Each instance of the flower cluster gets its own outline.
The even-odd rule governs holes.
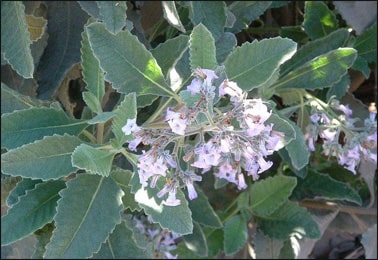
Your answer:
[[[153,224],[153,222],[149,216],[143,215],[139,217],[133,216],[132,221],[134,222],[135,226],[140,232],[140,233],[145,235],[147,241],[153,241],[154,249],[154,256],[156,259],[160,259],[164,257],[167,259],[177,259],[178,254],[172,255],[171,251],[177,248],[176,244],[176,240],[182,237],[174,232],[171,232],[166,229],[161,229],[160,225]]]
[[[352,116],[352,111],[348,105],[340,104],[338,100],[333,100],[330,107],[336,111],[341,113],[337,116],[331,116],[338,114],[334,113],[328,115],[324,112],[320,112],[316,107],[313,107],[310,119],[310,124],[306,127],[307,132],[305,136],[307,140],[310,152],[315,150],[315,144],[319,136],[322,140],[323,153],[327,156],[332,156],[337,158],[338,163],[356,175],[356,168],[360,163],[362,159],[377,162],[376,158],[377,154],[372,151],[377,145],[377,123],[375,119],[377,113],[371,112],[369,118],[365,119],[362,127],[358,127],[354,124],[360,119],[350,117]]]
[[[245,175],[250,176],[255,180],[259,179],[259,174],[269,169],[273,163],[265,158],[282,147],[283,133],[273,130],[273,123],[266,123],[272,113],[261,99],[248,99],[247,94],[234,82],[224,79],[217,88],[213,83],[218,77],[214,71],[197,68],[194,73],[194,77],[186,91],[191,98],[191,102],[174,109],[168,107],[164,118],[165,123],[147,124],[141,127],[136,124],[136,118],[128,119],[126,124],[122,129],[126,135],[132,134],[134,139],[129,142],[128,147],[131,151],[136,151],[139,144],[148,145],[150,150],[143,151],[138,160],[138,170],[140,182],[143,187],[149,186],[154,188],[158,179],[162,177],[168,179],[167,183],[158,193],[158,198],[169,194],[162,204],[176,207],[181,201],[176,198],[177,190],[183,187],[187,187],[189,199],[196,199],[197,193],[193,183],[202,180],[201,175],[212,169],[215,176],[237,185],[238,189],[243,189],[247,187]],[[230,100],[229,105],[224,107],[213,107],[214,102],[221,98]],[[196,144],[190,145],[189,138],[197,135]],[[186,165],[186,169],[182,169],[182,165]]]

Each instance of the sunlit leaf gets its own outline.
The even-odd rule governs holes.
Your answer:
[[[296,52],[296,43],[288,38],[284,39],[280,37],[265,39],[258,41],[256,40],[251,43],[247,42],[241,46],[236,48],[226,59],[224,63],[227,75],[230,81],[236,81],[239,87],[246,91],[249,91],[264,85],[274,74],[278,70],[280,65],[290,58]]]
[[[330,10],[328,8],[326,4],[320,1],[306,1],[305,4],[304,20],[303,25],[304,29],[311,39],[321,38],[329,34],[338,28],[338,22],[334,13]]]
[[[347,69],[352,66],[357,56],[356,50],[351,48],[339,48],[319,56],[307,62],[301,66],[287,74],[286,76],[282,78],[271,87],[278,90],[285,88],[294,88],[315,89],[326,88],[331,86],[340,80],[343,75],[347,73]]]
[[[186,31],[181,21],[177,11],[176,9],[175,2],[173,1],[162,1],[163,13],[164,17],[169,23],[170,24],[177,29],[182,32],[185,33]]]
[[[92,23],[87,28],[90,43],[95,55],[99,60],[101,66],[106,73],[105,79],[114,85],[112,86],[121,93],[127,94],[134,92],[140,95],[152,94],[157,95],[170,96],[175,95],[170,89],[164,78],[160,68],[151,54],[136,37],[127,31],[122,31],[115,35],[106,30],[104,24],[100,23]]]

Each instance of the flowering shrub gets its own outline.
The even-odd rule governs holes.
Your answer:
[[[113,1],[33,2],[1,1],[2,47],[2,113],[1,122],[3,199],[7,212],[2,212],[2,249],[17,251],[17,241],[31,237],[39,241],[31,247],[36,249],[32,256],[38,258],[214,258],[224,255],[236,257],[250,247],[249,256],[256,258],[306,258],[331,222],[337,218],[338,212],[367,212],[375,202],[374,170],[376,166],[377,129],[376,112],[355,99],[351,93],[351,71],[358,71],[367,79],[376,62],[376,23],[360,30],[339,23],[343,17],[336,17],[337,7],[331,8],[322,2],[303,2],[303,22],[292,27],[282,26],[277,34],[239,43],[241,34],[255,30],[251,23],[275,9],[294,5],[287,2],[238,1],[227,3],[221,1],[157,2],[163,11],[160,22],[150,30],[143,29],[137,2]],[[374,230],[366,226],[361,232],[366,242]],[[74,100],[72,93],[75,88],[80,96]],[[330,211],[322,214],[316,211],[317,207]],[[266,249],[266,244],[275,244],[274,248]]]

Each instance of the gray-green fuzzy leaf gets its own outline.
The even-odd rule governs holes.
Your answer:
[[[102,244],[100,251],[93,255],[93,259],[152,259],[153,257],[152,250],[147,250],[139,248],[135,242],[132,237],[132,231],[128,228],[126,226],[125,222],[120,222],[122,223],[118,224],[110,235],[106,242]]]
[[[242,215],[235,215],[226,221],[224,227],[224,250],[226,255],[230,255],[235,253],[244,246],[244,245],[247,241],[248,234],[247,225],[246,221],[240,216]]]
[[[112,130],[115,136],[116,141],[119,146],[122,146],[125,141],[133,139],[132,135],[130,135],[126,136],[122,131],[122,127],[126,125],[128,119],[131,119],[136,118],[137,114],[136,101],[136,97],[135,93],[129,93],[131,94],[125,96],[124,100],[121,103],[116,109],[115,111],[115,115],[112,122]]]
[[[282,175],[277,175],[252,184],[249,189],[250,199],[250,204],[251,210],[260,216],[266,216],[270,214],[288,200],[288,199],[296,185],[296,178]]]
[[[273,1],[235,1],[230,4],[227,8],[233,13],[236,18],[236,20],[232,27],[230,31],[234,33],[237,33],[244,29],[247,29],[251,22],[256,19],[265,12],[265,10],[269,8],[272,2]]]
[[[1,50],[2,56],[12,67],[17,73],[25,78],[33,78],[34,67],[33,58],[31,53],[30,44],[31,44],[30,35],[25,17],[25,7],[21,1],[1,1]]]
[[[2,154],[1,158],[2,172],[12,176],[20,176],[28,178],[45,180],[54,179],[69,175],[77,170],[77,168],[73,167],[71,163],[71,155],[75,148],[82,143],[77,137],[65,135],[63,136],[53,135],[55,136],[48,136],[41,140],[36,141],[33,143],[11,150],[6,153]]]
[[[223,1],[190,1],[189,17],[194,25],[197,25],[201,23],[210,31],[214,39],[217,40],[220,38],[223,33],[227,18],[225,9],[226,5]]]
[[[106,30],[104,24],[98,22],[90,24],[87,28],[90,45],[99,61],[101,66],[106,73],[105,79],[114,85],[112,86],[121,93],[128,94],[135,91],[138,95],[152,94],[157,95],[170,96],[175,95],[170,89],[164,78],[161,70],[156,61],[151,54],[137,38],[128,31],[122,31],[115,35]]]
[[[33,180],[28,178],[24,178],[19,182],[18,182],[16,187],[13,189],[12,189],[7,198],[6,203],[8,207],[11,207],[19,201],[19,197],[23,195],[25,195],[26,191],[29,190],[34,189],[36,185],[37,184],[42,182],[43,181],[39,179]]]
[[[1,146],[8,149],[12,149],[21,146],[21,145],[30,143],[36,140],[39,140],[46,136],[50,136],[54,134],[60,134],[62,135],[66,133],[72,135],[78,135],[82,130],[88,126],[85,121],[69,118],[64,111],[50,108],[38,108],[34,107],[29,109],[17,111],[9,114],[4,114],[1,118]]]
[[[84,169],[89,172],[93,174],[97,174],[103,176],[109,176],[112,164],[115,154],[114,152],[100,150],[86,144],[81,144],[73,151],[72,156],[72,165],[80,169]]]
[[[95,106],[90,106],[91,110],[97,113],[101,112],[101,102],[105,92],[104,73],[100,67],[99,62],[94,55],[90,47],[86,30],[82,33],[81,52],[81,63],[83,79],[87,86],[86,86],[89,92],[92,93],[95,98]],[[89,107],[89,102],[86,101]],[[84,91],[83,96],[84,97]]]
[[[53,218],[56,213],[56,203],[59,198],[58,192],[65,187],[65,181],[51,181],[49,182],[37,184],[34,189],[28,190],[24,196],[21,196],[19,202],[9,209],[6,215],[1,218],[1,244],[6,245],[22,238],[41,228],[46,224],[52,221]]]
[[[299,206],[295,203],[290,201],[285,202],[287,203],[282,204],[280,208],[279,208],[269,216],[265,218],[257,219],[259,225],[263,232],[267,235],[272,238],[279,239],[285,239],[289,236],[293,235],[297,233],[302,236],[312,239],[318,239],[320,236],[320,231],[317,223],[313,220],[311,215],[306,209]]]
[[[101,16],[104,22],[107,29],[114,34],[116,34],[121,31],[124,26],[126,26],[126,14],[127,6],[125,1],[96,1],[99,8],[99,13]]]
[[[91,256],[100,249],[101,245],[109,236],[117,224],[121,223],[120,211],[123,210],[122,200],[123,192],[116,184],[112,178],[95,175],[82,174],[67,182],[67,188],[58,193],[62,197],[58,202],[57,213],[54,219],[56,227],[54,231],[50,242],[47,246],[44,258],[86,258]]]
[[[33,98],[29,96],[23,95],[16,91],[10,88],[5,84],[1,81],[1,114],[5,113],[9,113],[14,111],[17,110],[21,110],[30,108],[35,107],[41,107],[45,106],[47,107],[51,105],[53,103],[50,101],[43,101]]]
[[[236,81],[239,87],[246,91],[250,91],[263,85],[273,76],[278,69],[280,65],[290,58],[296,52],[296,42],[286,38],[277,37],[258,41],[256,40],[251,43],[244,43],[241,47],[237,47],[226,59],[224,63],[229,80]]]
[[[205,69],[214,69],[217,64],[216,57],[216,51],[214,39],[209,31],[203,24],[199,24],[193,28],[193,30],[190,36],[189,44],[190,56],[190,65],[192,72],[198,67]]]

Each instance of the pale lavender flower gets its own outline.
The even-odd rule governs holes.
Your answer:
[[[202,81],[200,79],[196,78],[194,78],[191,83],[191,84],[187,86],[187,90],[191,92],[191,95],[196,95],[194,94],[200,93],[202,86]]]
[[[170,110],[170,108],[167,109],[166,119],[171,128],[174,133],[176,133],[180,135],[185,135],[185,130],[187,126],[187,119],[183,118],[181,113],[178,113]]]
[[[181,204],[180,200],[176,198],[176,189],[173,190],[168,192],[168,198],[162,202],[163,205],[170,206],[177,206]]]
[[[131,135],[129,134],[139,131],[141,129],[138,125],[137,127],[136,120],[136,118],[132,118],[134,119],[128,119],[126,125],[122,127],[122,133],[123,131],[125,135]]]

